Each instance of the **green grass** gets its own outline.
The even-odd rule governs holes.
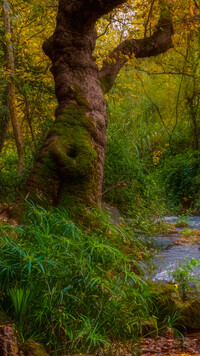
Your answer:
[[[128,227],[115,227],[103,224],[101,229],[98,218],[97,224],[98,228],[91,230],[74,224],[65,211],[55,209],[49,212],[40,207],[32,206],[26,216],[24,225],[13,227],[2,223],[0,227],[0,285],[2,293],[2,307],[15,322],[21,333],[23,339],[32,338],[43,343],[56,353],[56,350],[71,352],[79,350],[88,352],[99,347],[104,346],[117,339],[135,339],[140,331],[142,322],[148,319],[153,307],[151,296],[148,285],[140,276],[142,268],[138,259],[139,252],[143,251],[144,258],[149,256],[143,240],[138,240]]]

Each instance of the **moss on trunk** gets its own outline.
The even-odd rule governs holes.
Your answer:
[[[75,204],[82,203],[90,205],[96,200],[94,195],[98,192],[96,188],[97,182],[97,153],[94,147],[91,137],[91,133],[94,127],[93,117],[88,116],[85,106],[73,104],[67,106],[64,112],[58,116],[47,138],[47,145],[43,150],[41,154],[40,161],[39,170],[35,176],[37,187],[37,192],[41,197],[45,196],[50,204],[55,204],[67,207]]]

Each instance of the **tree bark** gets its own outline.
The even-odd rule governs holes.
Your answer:
[[[196,115],[197,117],[197,112],[199,103],[197,98],[196,98],[195,97],[194,90],[193,93],[192,97],[188,98],[187,99],[189,110],[189,114],[192,125],[193,137],[193,149],[197,151],[199,150],[199,133],[197,120]],[[196,108],[194,103],[195,99],[196,99],[197,102]]]
[[[59,2],[56,28],[54,34],[43,44],[43,50],[52,62],[52,71],[55,82],[55,88],[58,104],[55,121],[45,141],[28,181],[27,189],[31,196],[36,193],[45,198],[51,205],[60,204],[69,208],[74,205],[82,203],[87,206],[101,203],[101,194],[106,142],[106,130],[107,122],[106,103],[102,92],[108,90],[125,61],[116,61],[114,66],[104,61],[104,66],[99,73],[92,54],[95,47],[96,38],[95,23],[101,16],[126,1],[120,0],[73,0],[69,1],[61,0]],[[132,40],[131,49],[128,43],[128,48],[132,55],[135,50],[137,56],[154,55],[165,51],[172,47],[171,37],[172,33],[171,19],[167,18],[163,32],[158,28],[156,32],[151,38],[143,40]],[[127,54],[127,40],[110,54],[112,58],[115,52]]]
[[[173,28],[171,18],[168,11],[163,19],[161,15],[157,28],[153,35],[147,38],[139,39],[129,39],[124,41],[111,52],[109,56],[110,61],[105,61],[102,68],[99,73],[99,77],[105,94],[107,92],[112,88],[117,75],[126,62],[134,55],[136,59],[137,58],[142,58],[147,57],[156,56],[167,51],[173,47],[172,38],[173,32]]]
[[[3,94],[2,103],[3,109],[0,118],[0,152],[1,152],[4,146],[4,144],[8,130],[10,119],[10,115],[9,115],[7,99],[8,99],[8,88],[6,87]]]
[[[17,116],[15,96],[15,90],[14,75],[15,71],[14,60],[14,54],[12,41],[11,36],[10,11],[9,2],[7,1],[3,1],[3,5],[2,10],[3,8],[4,23],[6,43],[7,60],[7,64],[6,66],[11,75],[8,81],[8,88],[7,105],[12,124],[18,155],[18,169],[20,170],[23,165],[23,146],[21,130]]]

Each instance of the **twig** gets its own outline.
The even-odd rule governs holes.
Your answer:
[[[155,2],[155,0],[152,0],[150,8],[148,15],[147,20],[145,24],[144,37],[145,39],[147,35],[147,28],[150,18],[152,14],[153,7]]]
[[[121,182],[109,188],[102,193],[102,195],[103,195],[109,191],[115,188],[120,188],[128,185],[124,182]]]
[[[110,15],[109,22],[106,27],[104,31],[104,32],[97,36],[97,40],[98,39],[106,34],[107,31],[112,22],[112,15]]]

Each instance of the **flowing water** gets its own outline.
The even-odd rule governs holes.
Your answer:
[[[154,260],[155,266],[156,264],[157,269],[156,273],[153,274],[152,279],[155,281],[162,281],[166,282],[173,281],[171,276],[169,272],[173,272],[180,263],[185,263],[186,259],[194,258],[200,260],[200,244],[194,244],[186,243],[182,245],[172,245],[173,241],[180,238],[180,233],[179,235],[177,231],[181,229],[177,229],[176,233],[166,236],[157,236],[153,238],[155,245],[159,248],[160,252],[156,256]],[[191,229],[195,229],[200,230],[200,216],[192,216],[187,219],[189,225]],[[163,220],[167,222],[174,223],[181,219],[177,217],[165,217]],[[200,279],[200,269],[196,268],[193,273],[196,278]]]

